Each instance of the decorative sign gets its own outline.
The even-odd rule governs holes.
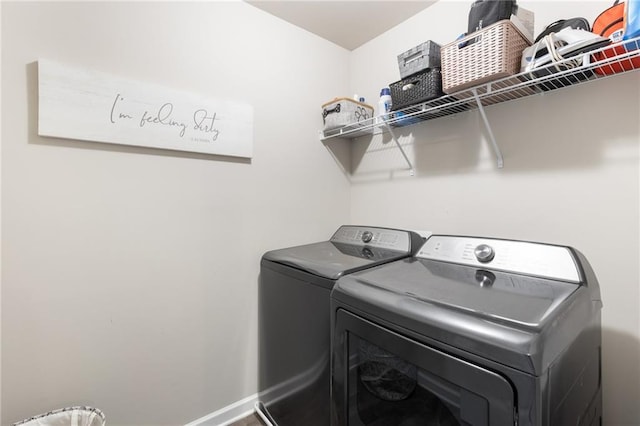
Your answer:
[[[69,67],[46,60],[38,60],[39,89],[39,135],[44,136],[202,153],[251,158],[253,141],[253,107],[245,103],[207,99],[197,95],[168,89],[92,71]]]

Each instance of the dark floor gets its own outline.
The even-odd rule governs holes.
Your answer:
[[[257,415],[253,414],[249,416],[231,424],[231,425],[228,426],[264,426],[264,423],[259,419]]]

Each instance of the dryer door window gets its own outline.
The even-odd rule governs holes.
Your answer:
[[[393,425],[456,426],[464,424],[460,418],[460,410],[456,403],[460,392],[459,388],[439,378],[370,342],[360,338],[354,334],[350,336],[349,397],[349,425]]]
[[[385,425],[406,426],[466,426],[497,426],[514,424],[514,396],[512,387],[502,376],[417,342],[344,311],[339,311],[334,340],[333,403],[335,424],[342,426],[381,426]]]

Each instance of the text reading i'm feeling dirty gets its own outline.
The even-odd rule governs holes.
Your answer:
[[[146,110],[139,114],[131,113],[127,108],[126,99],[119,92],[115,97],[110,112],[110,121],[113,125],[120,121],[127,120],[133,120],[141,128],[152,126],[165,126],[168,131],[173,130],[183,139],[190,129],[197,133],[188,138],[196,142],[214,142],[218,139],[220,132],[215,126],[217,112],[211,112],[205,109],[198,109],[193,112],[191,122],[187,122],[179,120],[173,118],[174,110],[174,106],[172,102],[167,102],[159,106],[157,110],[150,111]]]

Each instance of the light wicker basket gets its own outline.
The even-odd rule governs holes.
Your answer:
[[[355,101],[349,98],[335,98],[335,99],[322,105],[322,114],[324,125],[323,130],[326,131],[350,125],[359,125],[370,124],[372,119],[374,110],[372,106],[361,102]]]
[[[520,71],[522,51],[531,44],[510,20],[503,20],[446,45],[441,48],[442,78],[443,92],[449,94],[491,81],[516,74]]]

